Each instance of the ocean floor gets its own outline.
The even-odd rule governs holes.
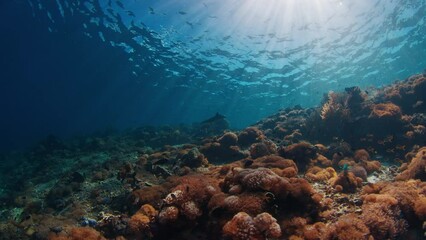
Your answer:
[[[407,79],[379,89],[363,90],[357,87],[348,88],[341,92],[331,92],[325,95],[321,106],[317,108],[304,108],[297,106],[282,110],[241,131],[231,131],[225,117],[219,114],[199,124],[191,126],[143,127],[129,130],[123,133],[106,132],[64,141],[50,136],[27,152],[13,153],[1,156],[0,177],[0,239],[230,239],[235,240],[256,239],[426,239],[426,75],[415,75]]]

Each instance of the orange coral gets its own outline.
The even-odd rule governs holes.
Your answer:
[[[297,174],[298,169],[294,161],[289,159],[286,159],[282,157],[275,155],[268,155],[270,156],[265,156],[260,158],[256,158],[249,167],[250,168],[261,168],[259,167],[275,169],[276,168],[288,171],[290,171],[290,169],[295,169],[291,172],[295,172]],[[296,175],[291,175],[294,176]]]
[[[415,201],[414,208],[415,213],[418,218],[422,221],[426,221],[426,196],[421,196],[420,198]]]
[[[379,103],[381,104],[377,104],[373,105],[372,110],[369,117],[370,118],[376,119],[381,118],[397,118],[397,119],[401,118],[402,115],[400,107],[392,103]]]
[[[345,171],[341,173],[335,178],[331,179],[331,185],[340,189],[341,186],[341,192],[349,193],[353,193],[354,191],[355,193],[358,188],[362,187],[362,179],[358,177],[357,177],[351,172],[349,172]],[[336,186],[340,186],[340,187],[338,187]]]
[[[154,222],[158,214],[158,211],[150,205],[149,204],[145,204],[131,217],[128,224],[130,232],[137,235],[146,235],[151,236],[150,223]]]
[[[208,202],[211,197],[215,194],[219,192],[218,184],[216,179],[210,178],[203,175],[192,175],[183,177],[176,179],[181,183],[173,189],[163,200],[164,205],[165,204],[166,208],[163,208],[160,213],[160,218],[169,219],[174,219],[168,216],[174,216],[178,213],[183,216],[190,220],[194,220],[203,214],[202,209]],[[177,211],[173,208],[168,208],[173,206],[179,210]],[[164,220],[167,222],[168,220]]]
[[[421,179],[419,180],[426,181],[426,147],[423,147],[418,150],[416,155],[415,156],[411,161],[407,167],[407,169],[397,176],[396,175],[396,180]]]
[[[61,235],[63,234],[58,235],[54,234],[49,235],[48,239],[51,240],[107,240],[99,232],[92,228],[84,227],[78,227],[76,228],[72,228],[70,232],[66,235]]]
[[[305,178],[311,181],[316,181],[314,182],[321,181],[326,181],[337,176],[337,174],[333,167],[328,167],[325,169],[318,167],[315,166],[307,170],[306,175],[305,173]]]
[[[362,206],[362,214],[360,217],[369,228],[372,235],[375,239],[394,239],[404,233],[406,229],[407,225],[406,221],[400,218],[400,209],[398,205],[398,201],[393,197],[389,195],[385,194],[372,194],[364,197],[364,203]]]

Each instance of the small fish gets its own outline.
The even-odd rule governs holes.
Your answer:
[[[155,14],[155,12],[153,8],[151,7],[149,7],[149,13],[151,14]]]
[[[129,16],[134,17],[135,17],[135,15],[132,11],[128,10],[126,11]]]
[[[116,1],[116,5],[123,9],[124,9],[124,4],[120,1]]]
[[[181,15],[186,15],[187,13],[183,11],[182,11],[177,12]]]
[[[414,108],[421,107],[419,106],[423,105],[423,101],[419,101],[421,100],[417,101],[412,107]]]
[[[184,22],[192,28],[194,27],[193,23],[186,21],[187,22]]]

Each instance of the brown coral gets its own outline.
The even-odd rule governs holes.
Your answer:
[[[337,176],[337,174],[333,167],[328,167],[324,169],[319,167],[318,167],[315,166],[307,170],[306,175],[305,173],[305,178],[311,181],[317,182],[320,181],[328,181],[328,180]]]
[[[362,179],[358,177],[356,177],[354,173],[346,171],[341,172],[336,178],[331,179],[331,184],[337,189],[341,189],[342,192],[349,193],[355,193],[358,188],[362,187]]]
[[[391,118],[400,119],[402,115],[400,107],[392,103],[381,103],[373,105],[369,118],[376,119],[382,118],[387,119]]]
[[[311,161],[312,160],[316,158],[316,149],[314,146],[307,142],[302,142],[294,144],[281,148],[279,151],[279,155],[285,158],[294,160],[300,170],[303,171],[307,168]]]
[[[411,161],[407,167],[407,169],[397,176],[396,175],[396,180],[421,179],[419,180],[426,181],[426,147],[423,147],[418,150],[416,155],[415,156]]]
[[[277,224],[276,219],[272,217],[269,213],[262,213],[253,218],[245,212],[238,212],[230,221],[225,224],[223,228],[223,232],[224,236],[229,237],[234,240],[247,240],[245,239],[254,240],[262,240],[270,238],[277,238],[281,236],[281,227]]]
[[[375,239],[371,235],[368,227],[354,214],[348,214],[343,216],[336,222],[328,227],[324,235],[325,235],[323,239],[332,240],[336,239],[355,240],[370,240]]]

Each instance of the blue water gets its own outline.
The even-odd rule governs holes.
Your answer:
[[[266,1],[256,0],[129,0],[125,1],[107,0],[9,0],[0,2],[0,110],[0,150],[8,150],[23,147],[49,134],[65,137],[111,127],[119,129],[147,124],[157,125],[199,122],[219,112],[227,116],[233,128],[242,128],[279,109],[298,104],[307,107],[318,106],[324,93],[356,85],[363,88],[378,87],[423,71],[426,67],[426,2],[422,0],[270,0]]]

